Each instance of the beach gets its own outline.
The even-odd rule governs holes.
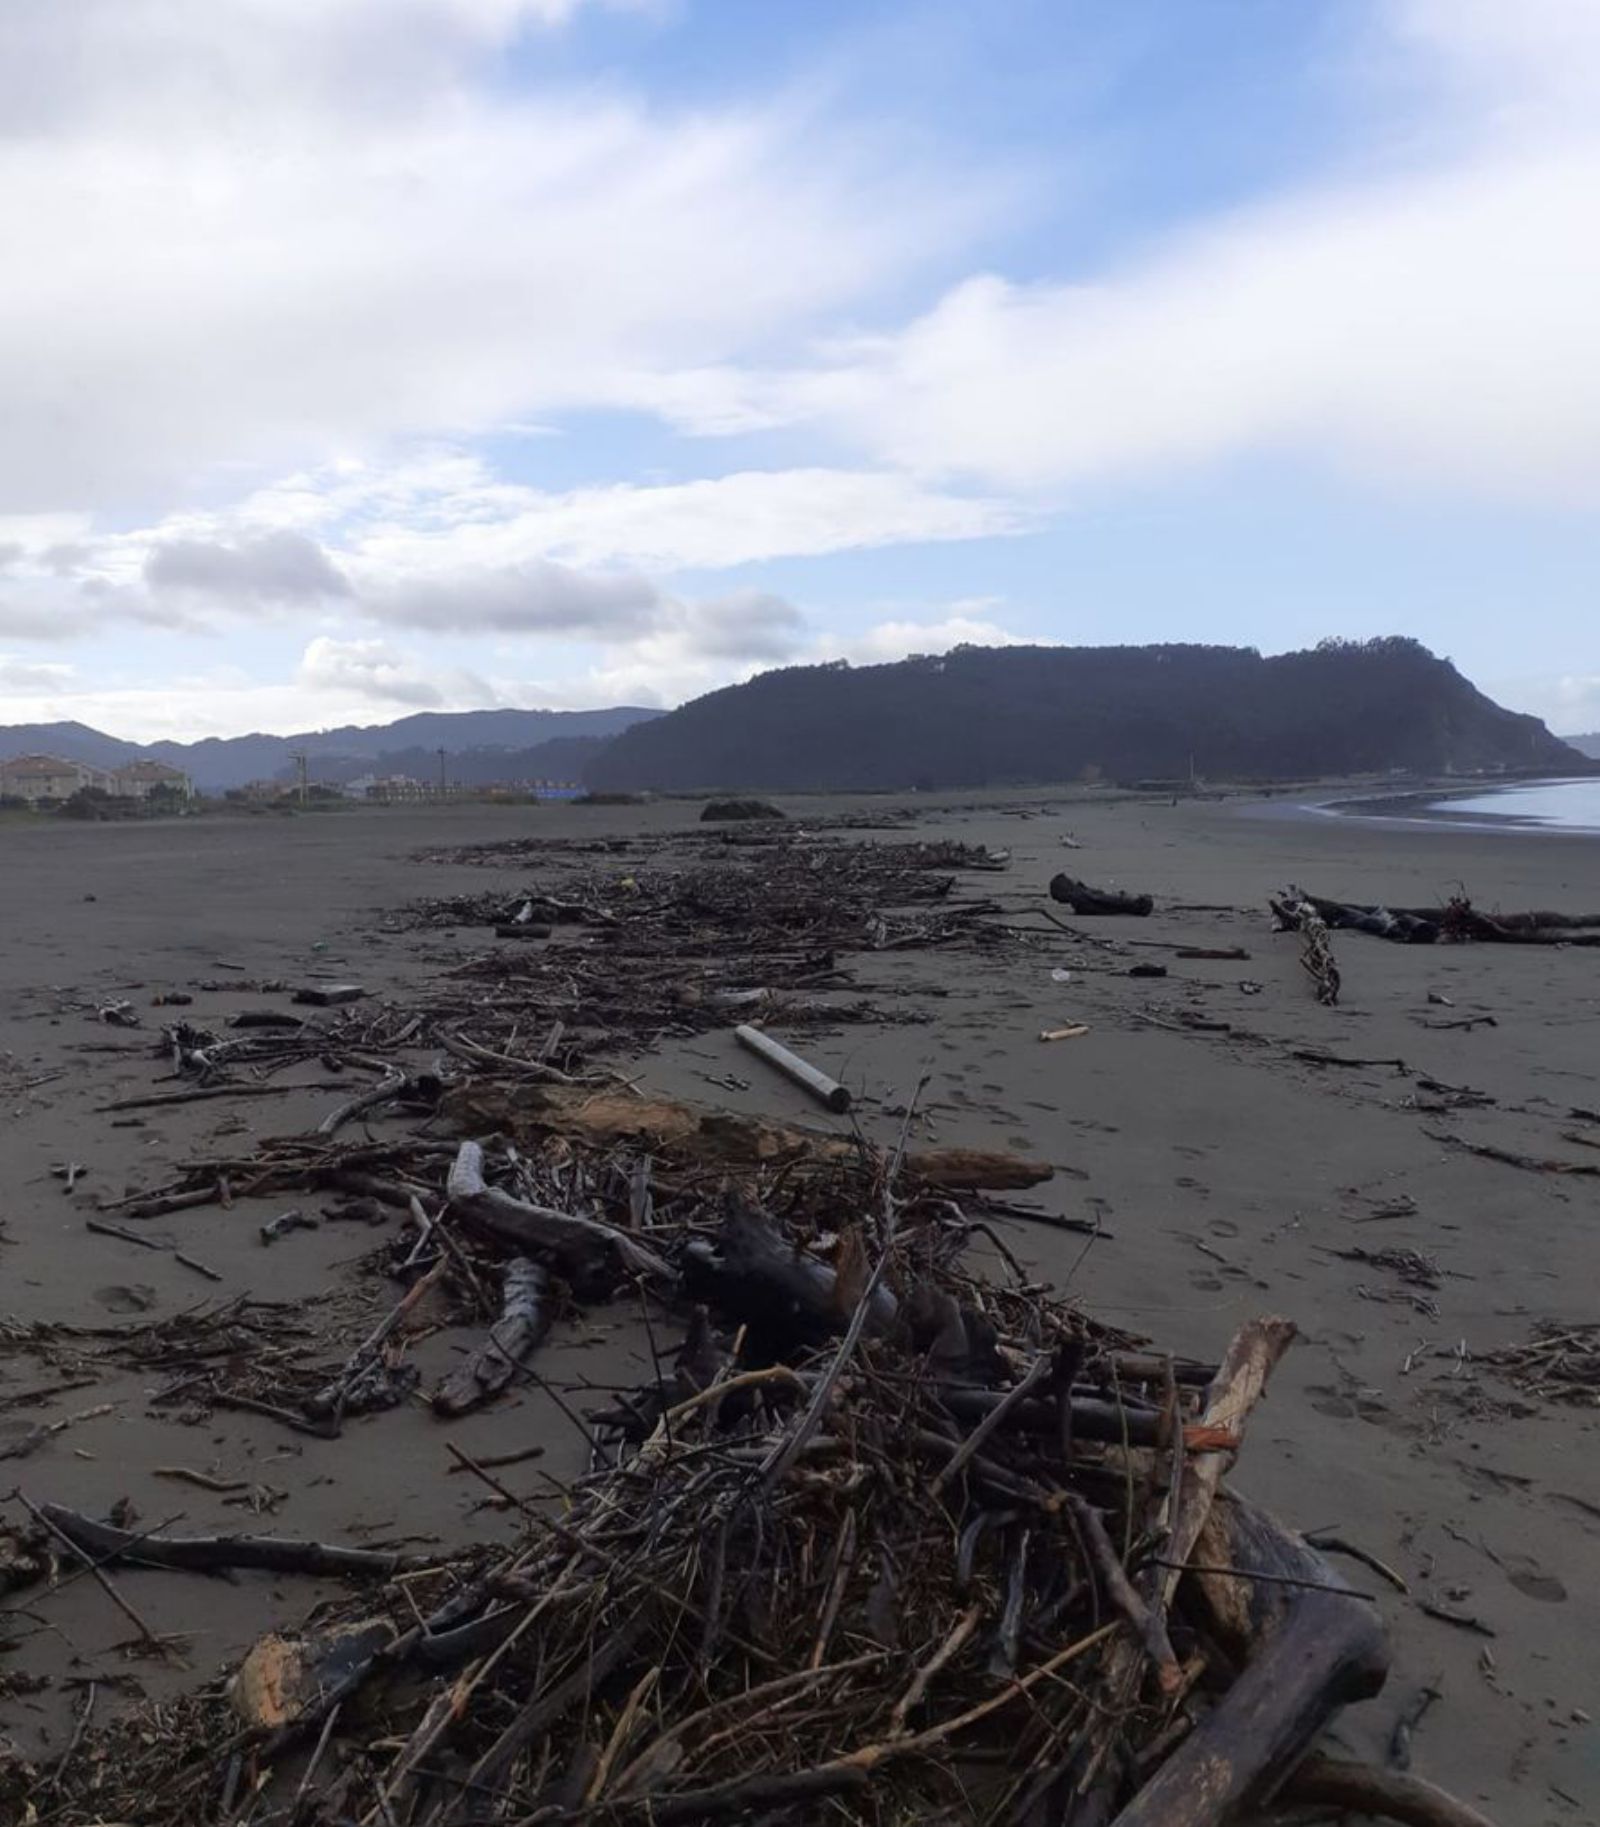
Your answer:
[[[977,954],[863,949],[844,958],[855,994],[916,1017],[809,1029],[796,1046],[855,1094],[851,1119],[835,1118],[739,1048],[729,1028],[658,1036],[624,1064],[641,1089],[893,1144],[913,1100],[915,1141],[1008,1149],[1053,1163],[1055,1178],[1028,1194],[1041,1208],[1098,1224],[1098,1236],[1012,1223],[1003,1241],[1027,1273],[1069,1289],[1097,1317],[1176,1352],[1213,1360],[1246,1318],[1279,1313],[1300,1333],[1253,1424],[1238,1482],[1290,1526],[1356,1546],[1406,1585],[1348,1558],[1340,1568],[1381,1604],[1395,1648],[1388,1688],[1338,1722],[1339,1744],[1379,1763],[1426,1688],[1438,1690],[1411,1733],[1411,1763],[1511,1827],[1600,1819],[1600,1744],[1597,1407],[1526,1390],[1491,1355],[1529,1343],[1539,1325],[1593,1326],[1600,1191],[1600,980],[1594,951],[1559,946],[1397,945],[1351,931],[1332,935],[1344,987],[1336,1008],[1315,1002],[1295,935],[1272,933],[1266,898],[1292,884],[1336,900],[1432,907],[1464,889],[1480,909],[1600,909],[1600,839],[1578,835],[1327,815],[1281,797],[1184,798],[1043,791],[782,801],[792,823],[847,814],[908,820],[841,841],[954,840],[1010,853],[1009,869],[961,883],[1015,918],[1013,942]],[[537,1360],[545,1384],[447,1425],[415,1405],[360,1419],[335,1442],[293,1436],[260,1415],[148,1405],[154,1371],[74,1372],[71,1331],[172,1316],[205,1301],[369,1300],[359,1267],[377,1241],[363,1226],[328,1222],[264,1248],[257,1228],[286,1202],[248,1199],[164,1215],[154,1230],[220,1278],[203,1278],[169,1252],[85,1229],[102,1203],[163,1182],[186,1159],[312,1128],[346,1095],[313,1068],[290,1094],[113,1111],[106,1106],[171,1089],[152,1050],[165,1020],[211,1024],[284,995],[243,986],[346,980],[398,1001],[486,944],[482,930],[410,927],[394,914],[418,899],[547,885],[551,860],[417,861],[417,853],[544,836],[609,841],[616,872],[673,866],[672,845],[643,852],[640,838],[701,842],[698,805],[357,808],[320,815],[0,828],[8,923],[0,960],[0,1090],[8,1120],[0,1162],[0,1450],[59,1420],[0,1483],[98,1515],[126,1496],[142,1528],[275,1532],[360,1544],[501,1538],[512,1524],[452,1467],[446,1439],[476,1458],[540,1445],[543,1457],[506,1478],[529,1495],[582,1469],[586,1442],[563,1404],[649,1371],[636,1314],[600,1308],[554,1333]],[[123,1655],[130,1624],[91,1581],[21,1599],[45,1620],[0,1666],[50,1680],[39,1692],[0,1691],[0,1736],[60,1751],[84,1676],[159,1698],[206,1676],[317,1601],[316,1581],[143,1572],[121,1581],[147,1620],[191,1639],[184,1665]],[[1037,917],[1057,870],[1156,899],[1150,918],[1071,919],[1068,933]],[[463,1341],[438,1331],[417,1348],[426,1373],[448,1366]],[[102,1018],[124,1002],[138,1027]]]

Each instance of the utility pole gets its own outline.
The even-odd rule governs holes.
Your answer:
[[[446,768],[446,762],[447,750],[441,746],[437,751],[439,762],[439,797],[441,802],[447,797]]]
[[[308,754],[303,751],[294,751],[291,756],[297,767],[298,793],[299,803],[304,807],[308,801]]]

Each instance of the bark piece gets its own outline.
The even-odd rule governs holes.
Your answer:
[[[521,1363],[539,1346],[548,1330],[551,1320],[548,1279],[542,1267],[525,1257],[515,1257],[507,1264],[504,1279],[502,1315],[481,1345],[442,1381],[431,1401],[435,1413],[447,1417],[459,1416],[492,1399],[506,1386]]]

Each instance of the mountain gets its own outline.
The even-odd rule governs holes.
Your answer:
[[[1562,740],[1588,758],[1600,760],[1600,731],[1588,734],[1569,736]]]
[[[138,745],[112,737],[79,722],[67,721],[55,723],[0,726],[0,760],[22,755],[43,754],[108,769],[142,757],[148,752]]]
[[[852,669],[847,663],[778,670],[700,698],[617,737],[590,764],[585,779],[594,788],[900,789],[1002,785],[1086,778],[1283,778],[1399,770],[1423,772],[1584,768],[1582,760],[1535,719],[1502,709],[1415,640],[1391,638],[1360,643],[1329,640],[1314,650],[1264,658],[1257,650],[1206,646],[957,648],[947,655]]]
[[[543,781],[577,782],[587,766],[607,744],[608,737],[593,735],[561,735],[526,748],[446,748],[445,769],[449,783],[470,787]],[[438,779],[440,762],[437,746],[382,750],[376,757],[310,755],[307,769],[311,777],[329,784],[343,784],[364,775],[403,776],[431,783]],[[277,770],[276,778],[291,780],[297,771],[293,764]]]
[[[593,746],[661,713],[640,707],[618,707],[593,711],[505,710],[413,714],[388,725],[350,726],[286,736],[252,734],[236,738],[135,745],[76,722],[0,726],[0,757],[41,752],[106,768],[144,757],[185,769],[201,791],[220,791],[294,770],[296,753],[306,753],[311,776],[337,782],[367,772],[406,773],[430,780],[437,774],[439,748],[444,747],[451,777],[480,785],[492,779],[566,778],[594,753]],[[537,764],[525,761],[529,752],[577,740],[586,746],[580,750],[556,749]],[[456,764],[462,751],[476,754],[469,773]]]

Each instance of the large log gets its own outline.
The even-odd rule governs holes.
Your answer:
[[[1130,894],[1122,891],[1098,889],[1061,872],[1050,880],[1048,891],[1053,900],[1066,906],[1077,916],[1124,915],[1147,917],[1153,910],[1153,898],[1147,894]]]
[[[667,1166],[680,1162],[701,1170],[711,1164],[735,1171],[777,1166],[824,1170],[853,1165],[862,1158],[855,1140],[660,1096],[543,1084],[510,1090],[502,1086],[464,1085],[446,1096],[446,1108],[457,1122],[480,1133],[494,1128],[522,1139],[546,1133],[566,1137],[596,1148],[639,1147]],[[925,1186],[964,1190],[1020,1190],[1049,1180],[1055,1171],[1049,1163],[998,1150],[955,1146],[908,1152],[901,1166],[901,1189]]]
[[[1218,1497],[1208,1515],[1183,1589],[1215,1636],[1250,1658],[1223,1699],[1117,1816],[1113,1827],[1215,1827],[1271,1800],[1340,1708],[1378,1692],[1388,1671],[1388,1649],[1381,1620],[1371,1604],[1352,1593],[1322,1558],[1263,1511],[1230,1493]]]

